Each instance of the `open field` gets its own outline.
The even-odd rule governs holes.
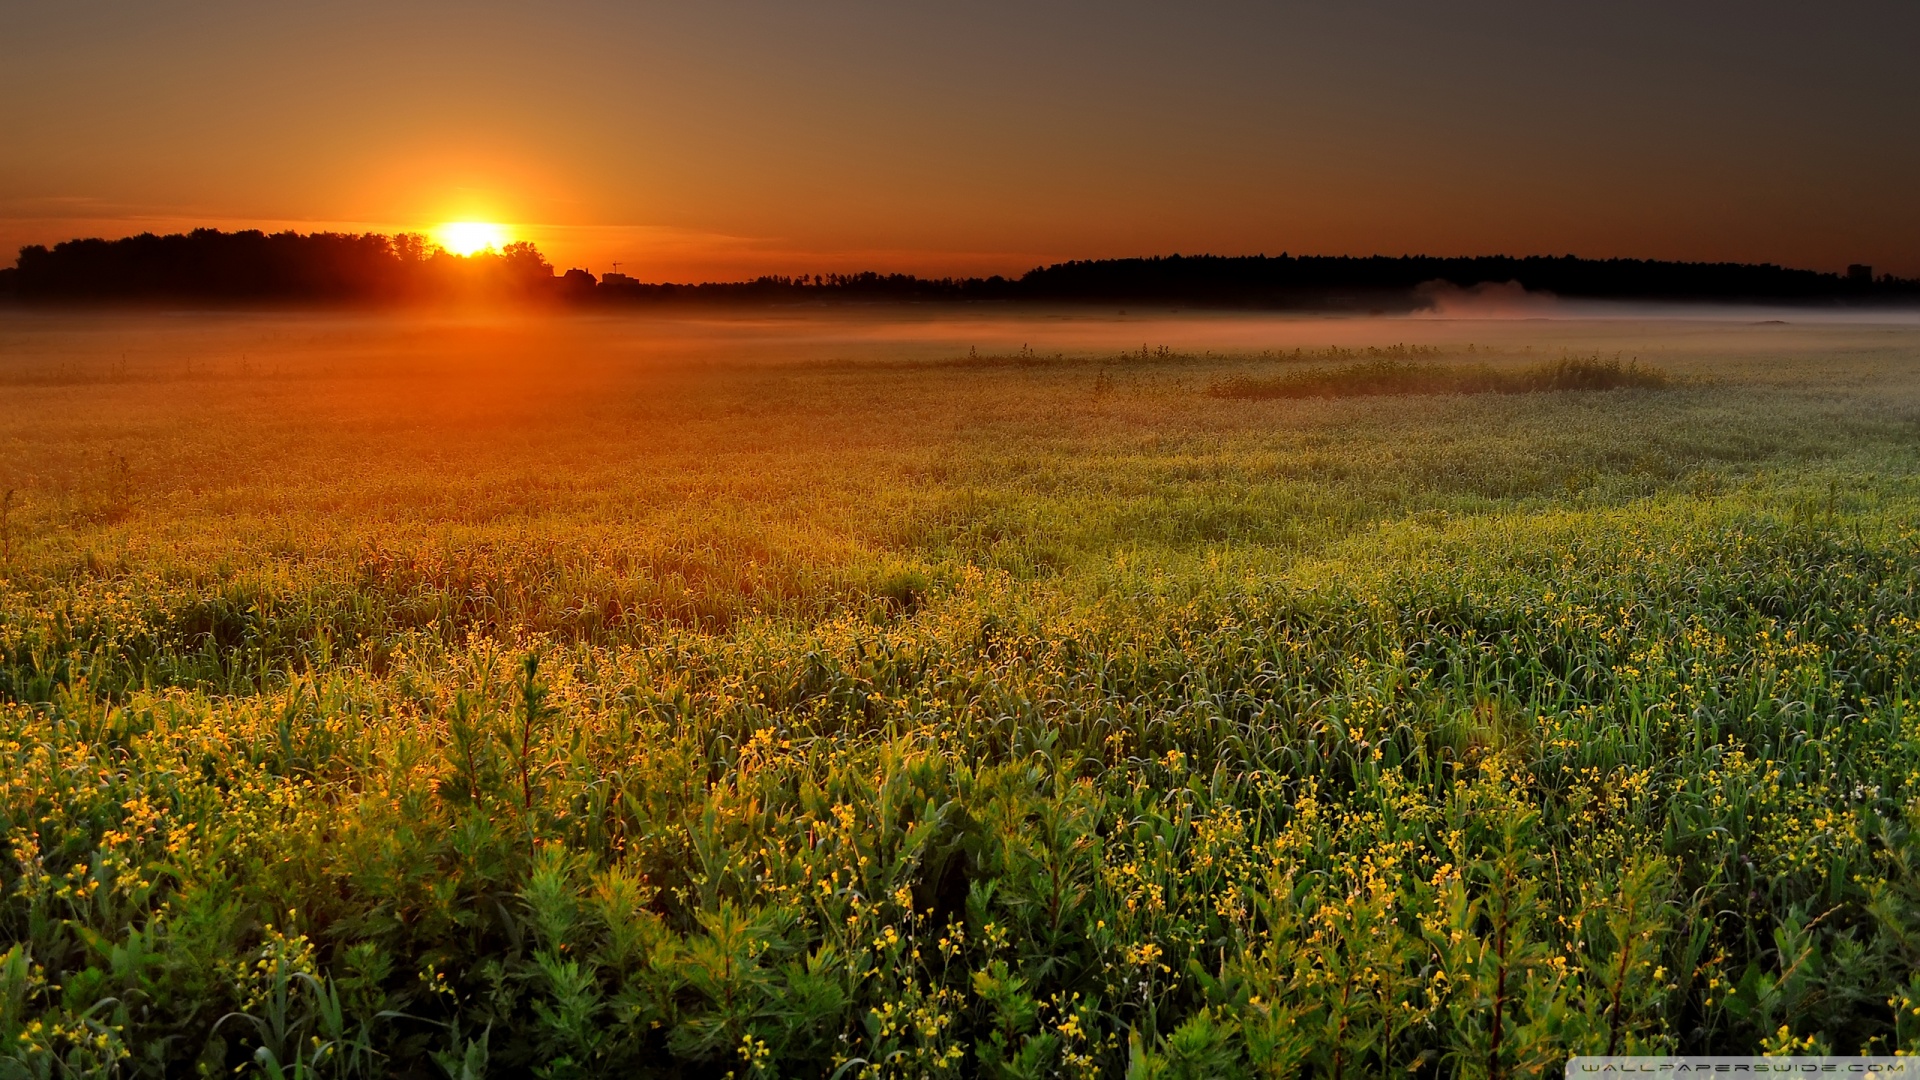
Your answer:
[[[0,1076],[229,1074],[337,1076],[1512,1076],[1557,1073],[1569,1051],[1920,1048],[1920,324],[1698,320],[1477,321],[995,313],[889,312],[499,319],[331,315],[0,315],[0,923]],[[1405,365],[1519,373],[1578,358],[1656,374],[1627,389],[1295,395]]]

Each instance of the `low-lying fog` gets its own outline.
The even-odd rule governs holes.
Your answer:
[[[117,364],[126,375],[171,360],[251,372],[320,359],[406,366],[429,360],[613,361],[802,362],[1069,354],[1252,352],[1421,345],[1441,348],[1543,349],[1647,355],[1676,350],[1713,353],[1920,343],[1920,310],[1648,305],[1572,301],[1491,291],[1456,290],[1459,294],[1413,315],[1361,316],[1194,309],[1154,305],[1047,309],[993,305],[862,305],[799,307],[687,307],[542,314],[429,312],[0,310],[0,380],[52,375],[64,363],[75,376],[97,363]]]

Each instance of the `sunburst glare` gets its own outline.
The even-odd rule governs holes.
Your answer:
[[[483,251],[498,250],[510,241],[505,226],[496,223],[464,221],[443,224],[434,230],[434,238],[440,245],[453,254],[465,257]]]

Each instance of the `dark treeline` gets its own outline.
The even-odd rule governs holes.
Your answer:
[[[1873,276],[1869,267],[1853,267],[1847,276],[1764,264],[1666,262],[1634,259],[1591,260],[1569,256],[1399,257],[1299,256],[1178,257],[1071,261],[1031,271],[1019,283],[1030,296],[1049,299],[1217,299],[1251,301],[1317,292],[1401,292],[1439,281],[1464,287],[1478,284],[1516,282],[1528,290],[1570,297],[1625,299],[1719,299],[1790,300],[1829,299],[1920,292],[1920,282]]]
[[[137,236],[118,240],[84,239],[21,249],[15,269],[0,271],[0,287],[26,299],[138,299],[379,301],[423,299],[468,294],[525,294],[554,289],[553,269],[531,244],[513,244],[501,251],[466,257],[453,256],[417,235],[233,232],[203,229],[187,234]]]
[[[1920,299],[1920,281],[1875,275],[1863,265],[1838,274],[1760,264],[1667,262],[1629,259],[1588,260],[1574,257],[1190,256],[1074,261],[1035,269],[1017,278],[933,278],[877,273],[768,276],[745,282],[690,284],[644,283],[619,273],[598,278],[582,269],[558,275],[530,243],[468,257],[450,255],[417,236],[196,231],[191,234],[79,240],[21,249],[17,267],[0,271],[0,292],[31,300],[189,299],[211,301],[289,300],[402,301],[453,296],[540,297],[603,303],[673,300],[800,302],[819,300],[1021,300],[1055,302],[1164,302],[1253,306],[1418,306],[1438,282],[1459,286],[1513,282],[1530,291],[1569,297],[1614,299],[1827,302]]]

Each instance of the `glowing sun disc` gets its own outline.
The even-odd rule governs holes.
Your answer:
[[[440,245],[453,254],[461,256],[470,256],[478,252],[499,249],[508,242],[507,232],[502,225],[485,222],[451,222],[439,226],[435,231],[435,238]]]

